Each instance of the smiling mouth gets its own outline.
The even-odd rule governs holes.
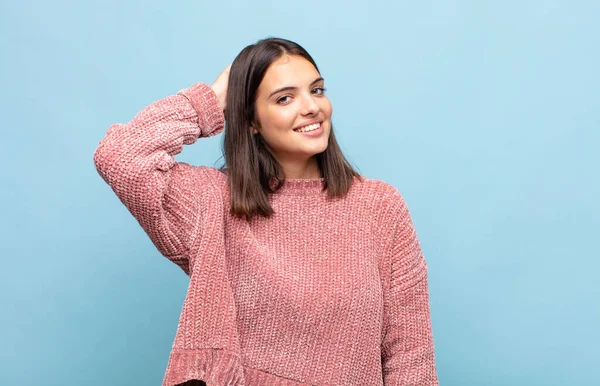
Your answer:
[[[320,123],[316,123],[309,125],[296,129],[293,130],[296,132],[308,132],[316,130],[320,128],[322,123],[322,122]]]

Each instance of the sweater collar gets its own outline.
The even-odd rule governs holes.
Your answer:
[[[325,183],[325,178],[321,177],[322,178],[294,179],[286,179],[284,184],[277,192],[272,194],[300,194],[304,195],[317,194],[323,193],[323,187]],[[226,175],[228,175],[228,168],[223,168],[219,170]],[[272,181],[273,185],[276,181],[273,177]]]
[[[325,179],[321,177],[322,178],[295,179],[286,178],[284,183],[282,187],[274,194],[317,194],[324,193],[323,188],[325,183]]]

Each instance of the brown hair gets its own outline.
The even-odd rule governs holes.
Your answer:
[[[222,145],[230,188],[230,210],[233,215],[250,219],[255,215],[269,217],[274,212],[268,200],[268,193],[274,193],[285,184],[284,172],[280,164],[266,148],[263,137],[259,134],[252,134],[250,126],[255,120],[255,103],[259,86],[269,66],[277,59],[285,54],[300,56],[312,63],[319,73],[318,67],[306,50],[294,42],[278,38],[266,38],[244,48],[234,60],[230,69],[226,104],[224,140]],[[362,177],[352,167],[343,155],[335,137],[332,126],[326,151],[316,154],[318,166],[324,179],[324,189],[329,197],[340,197],[345,195],[351,187],[354,177]]]

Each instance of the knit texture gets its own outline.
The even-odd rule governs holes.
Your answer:
[[[202,380],[209,386],[384,385],[438,385],[430,316],[426,263],[407,207],[400,193],[390,183],[366,178],[356,179],[345,198],[329,199],[323,190],[324,179],[288,179],[281,190],[268,196],[275,213],[271,218],[256,217],[248,222],[229,214],[229,188],[226,170],[174,161],[174,156],[199,138],[216,135],[224,131],[224,118],[216,96],[208,85],[199,83],[146,107],[128,123],[112,125],[94,152],[94,162],[99,173],[141,225],[159,251],[191,277],[162,385],[176,385],[193,379]]]

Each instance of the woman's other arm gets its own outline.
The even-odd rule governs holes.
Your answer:
[[[390,278],[385,303],[385,333],[382,345],[382,361],[385,386],[433,386],[438,384],[434,355],[434,346],[431,323],[427,276],[427,267],[412,220],[405,202],[400,194],[394,189],[391,208],[388,218],[393,229],[389,251],[390,265]]]

